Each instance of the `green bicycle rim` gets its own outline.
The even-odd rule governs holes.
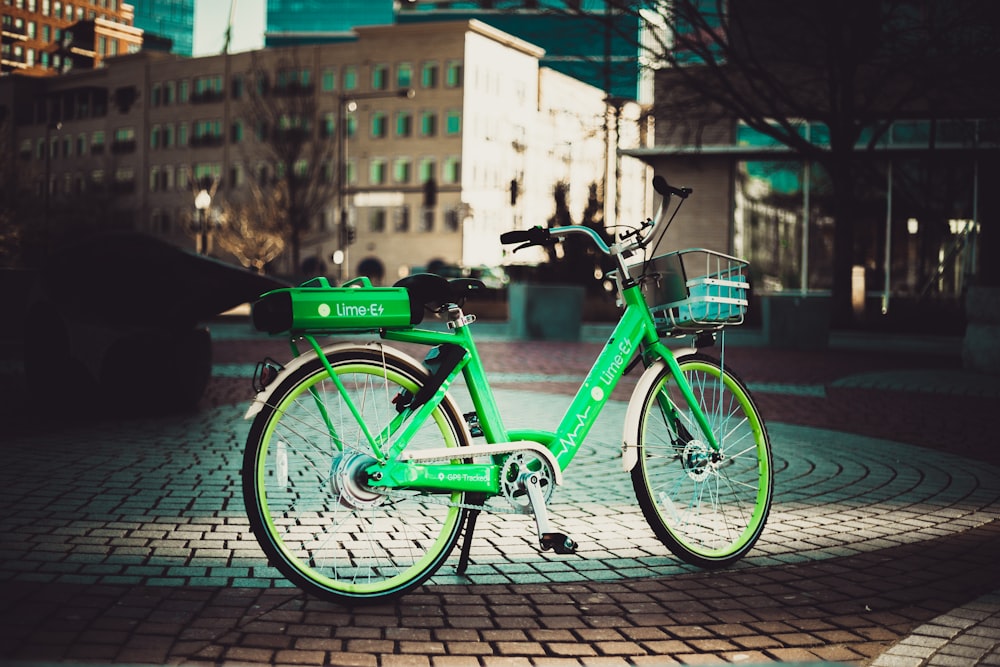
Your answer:
[[[278,538],[279,532],[272,519],[267,503],[267,493],[264,485],[266,468],[262,463],[267,458],[274,430],[286,407],[305,392],[327,377],[325,370],[320,368],[316,373],[289,392],[275,408],[261,439],[264,444],[259,450],[255,465],[258,508],[271,542],[281,553],[283,557],[299,574],[319,587],[350,596],[362,597],[389,594],[412,583],[415,578],[426,572],[443,553],[451,539],[460,515],[460,508],[450,507],[446,520],[442,524],[442,529],[435,541],[422,558],[395,576],[378,583],[347,583],[332,579],[303,564],[300,558],[289,551],[283,540]],[[388,379],[411,391],[416,391],[418,385],[391,369],[378,368],[377,375]],[[457,447],[454,436],[447,427],[443,412],[439,409],[433,412],[433,418],[445,437],[445,447]],[[364,363],[354,363],[335,367],[343,374],[369,371],[374,366]],[[451,497],[452,503],[460,502],[461,492],[454,492]]]
[[[695,547],[669,527],[670,523],[660,520],[676,541],[685,549],[706,559],[724,559],[740,551],[760,533],[769,510],[768,498],[771,482],[771,462],[766,450],[767,440],[758,414],[747,393],[734,378],[715,365],[699,360],[681,361],[680,365],[683,372],[700,371],[709,375],[716,379],[721,375],[725,386],[736,399],[747,418],[754,437],[754,447],[758,464],[758,483],[753,513],[746,527],[735,541],[725,548],[706,550],[702,547]],[[667,375],[659,384],[654,395],[662,391],[672,376]],[[662,517],[658,504],[653,503],[657,513]],[[647,478],[647,485],[651,485],[651,481]]]

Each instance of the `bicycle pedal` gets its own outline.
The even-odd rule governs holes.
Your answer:
[[[575,554],[578,546],[576,542],[564,534],[560,533],[544,533],[540,538],[541,548],[545,551],[552,549],[557,554]]]
[[[463,416],[469,427],[471,437],[483,437],[484,435],[478,416],[476,412],[471,412],[463,414]]]

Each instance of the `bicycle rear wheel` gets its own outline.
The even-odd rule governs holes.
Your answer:
[[[763,530],[769,512],[773,490],[772,456],[765,424],[743,382],[727,368],[723,369],[717,360],[699,353],[678,357],[678,363],[711,427],[721,449],[713,453],[668,368],[664,367],[644,397],[638,437],[639,461],[632,471],[633,486],[645,518],[659,539],[677,556],[686,562],[705,568],[722,568],[742,558],[753,546]]]
[[[373,462],[371,445],[318,357],[297,369],[278,386],[252,424],[244,456],[243,471],[244,502],[253,532],[272,565],[303,590],[326,599],[340,602],[384,599],[410,591],[431,576],[448,556],[459,537],[466,511],[458,505],[465,499],[462,493],[383,492],[369,486],[365,469]],[[424,368],[391,350],[356,346],[329,353],[329,362],[370,432],[376,435],[399,414],[393,400],[401,390],[415,392],[428,378]],[[407,450],[468,446],[468,435],[460,412],[447,397],[413,438]]]

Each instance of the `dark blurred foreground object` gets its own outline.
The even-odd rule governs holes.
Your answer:
[[[37,274],[25,317],[24,367],[28,389],[34,397],[60,397],[45,403],[45,410],[85,409],[103,414],[157,414],[196,407],[210,378],[212,360],[210,331],[198,324],[241,304],[255,299],[263,292],[288,284],[183,250],[148,236],[131,233],[111,233],[94,236],[54,252]]]

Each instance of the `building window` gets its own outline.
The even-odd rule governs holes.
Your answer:
[[[420,214],[418,231],[426,233],[427,232],[432,232],[434,228],[435,215],[436,209],[425,208],[422,209]]]
[[[420,160],[418,178],[420,183],[424,183],[437,178],[437,161],[433,158],[424,158]]]
[[[422,137],[433,137],[437,135],[437,114],[433,111],[422,111],[420,117],[420,133]]]
[[[91,137],[90,151],[92,155],[98,155],[104,153],[105,136],[103,131],[94,131]]]
[[[372,68],[372,73],[371,86],[372,90],[387,90],[388,88],[389,69],[388,65],[382,64],[375,64]]]
[[[337,112],[326,112],[323,116],[321,120],[320,130],[321,136],[327,138],[335,136],[336,130]]]
[[[445,183],[454,184],[459,183],[461,179],[461,162],[460,157],[452,156],[445,159],[443,166],[442,178]]]
[[[321,83],[321,88],[323,92],[333,92],[336,88],[336,71],[332,68],[323,69]]]
[[[384,208],[370,208],[368,215],[368,221],[369,231],[373,233],[384,233],[386,228],[386,221],[387,213]]]
[[[412,163],[409,157],[400,157],[395,160],[394,165],[393,172],[394,182],[401,184],[406,184],[411,182],[412,174]]]
[[[161,126],[155,124],[150,130],[150,140],[149,145],[151,149],[156,149],[161,147]]]
[[[346,66],[343,71],[343,86],[344,90],[355,90],[358,84],[357,79],[357,68],[354,66]]]
[[[447,135],[454,136],[461,133],[461,112],[457,110],[447,111],[446,118],[446,127],[445,131]]]
[[[421,86],[424,88],[435,88],[438,86],[439,72],[439,66],[437,62],[433,61],[430,61],[423,64],[421,68]]]
[[[408,232],[410,227],[410,208],[404,205],[395,209],[394,214],[394,231],[402,233]]]
[[[412,135],[413,115],[411,111],[401,111],[397,113],[396,124],[396,133],[398,137],[409,137]]]
[[[454,209],[450,209],[445,212],[444,225],[446,231],[453,232],[457,232],[459,229],[459,218],[458,211]]]
[[[445,86],[451,88],[461,87],[463,83],[462,79],[463,69],[461,61],[449,61],[447,64],[445,74]]]
[[[370,184],[375,185],[382,185],[386,183],[386,175],[387,167],[386,160],[382,158],[373,158],[370,163]]]
[[[384,138],[387,134],[388,117],[386,113],[381,111],[376,111],[372,113],[371,124],[371,136],[374,138]]]
[[[412,85],[413,75],[413,67],[411,63],[400,63],[397,67],[397,88],[408,88]]]

